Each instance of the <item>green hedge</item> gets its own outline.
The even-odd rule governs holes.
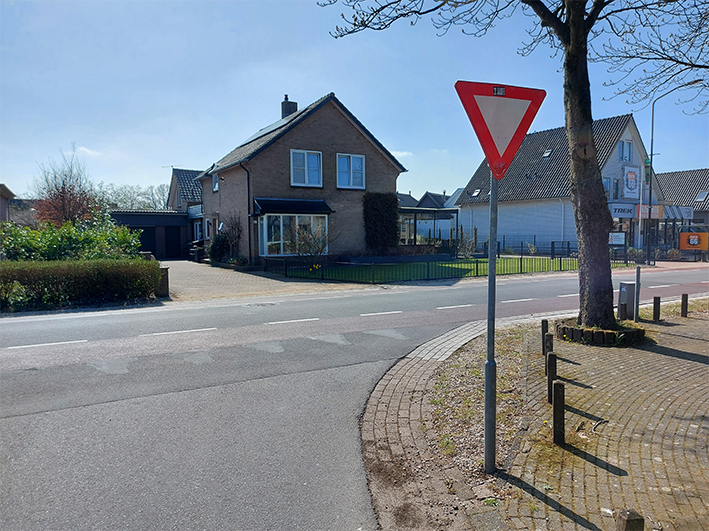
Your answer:
[[[375,254],[385,254],[389,249],[398,246],[399,233],[398,196],[394,193],[377,193],[367,192],[363,197],[363,217],[365,232],[365,242],[369,250]]]
[[[133,231],[127,227],[116,225],[107,214],[97,213],[92,219],[75,223],[67,222],[58,227],[46,223],[36,229],[17,225],[13,223],[0,223],[0,255],[10,260],[39,260],[43,261],[64,260],[85,260],[135,258],[140,247],[140,231]]]
[[[49,262],[31,261],[0,261],[0,310],[47,309],[67,307],[108,302],[127,301],[151,296],[160,285],[161,274],[159,262],[140,259],[120,259],[122,260],[58,261]]]

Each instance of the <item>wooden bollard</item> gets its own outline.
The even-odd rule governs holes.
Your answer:
[[[547,373],[548,395],[548,403],[551,404],[553,403],[553,382],[557,377],[557,355],[550,351],[547,355]]]
[[[653,321],[655,322],[659,322],[660,320],[660,311],[661,307],[660,303],[661,299],[658,295],[653,298]]]
[[[553,383],[553,399],[552,403],[553,409],[553,440],[554,444],[562,446],[565,444],[565,419],[564,415],[565,409],[565,398],[564,383],[556,379]]]
[[[624,509],[617,511],[616,516],[617,531],[644,531],[644,518],[633,509]]]
[[[681,317],[687,317],[688,313],[688,294],[682,294],[681,303]]]
[[[545,361],[545,375],[549,374],[548,373],[547,369],[548,355],[551,351],[552,353],[554,348],[553,344],[554,342],[554,337],[553,333],[545,333],[544,339]]]
[[[542,352],[546,360],[546,335],[548,332],[548,320],[544,318],[541,322],[541,330],[542,348]]]
[[[627,303],[620,303],[618,309],[618,319],[621,320],[627,320]]]

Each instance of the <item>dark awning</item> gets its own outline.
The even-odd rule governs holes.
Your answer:
[[[329,214],[334,212],[324,200],[289,199],[271,198],[254,198],[254,215],[258,216],[265,214]]]

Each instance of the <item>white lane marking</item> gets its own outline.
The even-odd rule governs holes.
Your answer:
[[[579,295],[576,293],[572,293],[574,294],[569,294],[561,295],[557,296],[557,298],[574,297]]]
[[[270,325],[285,324],[303,322],[314,321],[318,321],[321,319],[317,318],[308,318],[304,319],[288,320],[282,321],[268,322],[264,324]]]
[[[400,314],[404,312],[402,311],[390,311],[388,312],[380,312],[370,313],[360,314],[361,317],[370,316],[390,315],[395,314]]]
[[[663,288],[677,286],[675,285],[658,285],[654,286],[648,286],[648,289]]]
[[[295,299],[292,301],[295,302],[311,301],[316,300],[329,300],[334,299],[351,298],[351,295],[343,295],[339,296],[326,296],[309,298]],[[280,301],[283,302],[285,301]]]
[[[73,340],[75,341],[58,342],[38,344],[23,345],[7,347],[8,350],[13,349],[19,349],[39,347],[54,346],[62,345],[84,343],[89,341],[87,340]]]
[[[362,294],[363,297],[370,296],[392,295],[403,294],[410,293],[410,289],[405,291],[388,291],[372,293],[368,293]]]
[[[702,281],[699,283],[709,283],[709,281]]]
[[[524,299],[511,300],[501,301],[501,303],[510,303],[525,302],[537,300],[536,298],[526,298]]]
[[[441,307],[437,307],[436,310],[454,309],[459,308],[470,307],[473,305],[471,304],[462,304],[464,305],[447,306]]]
[[[143,334],[138,337],[160,336],[163,335],[180,334],[198,332],[212,331],[218,329],[215,327],[211,328],[195,329],[164,332],[153,333],[147,334]]]

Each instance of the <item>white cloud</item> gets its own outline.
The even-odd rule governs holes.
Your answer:
[[[76,150],[77,154],[81,155],[86,157],[93,158],[103,157],[105,155],[101,152],[89,149],[85,147],[78,147]]]
[[[413,156],[413,153],[409,151],[391,151],[392,155],[393,155],[398,158],[410,157]]]

